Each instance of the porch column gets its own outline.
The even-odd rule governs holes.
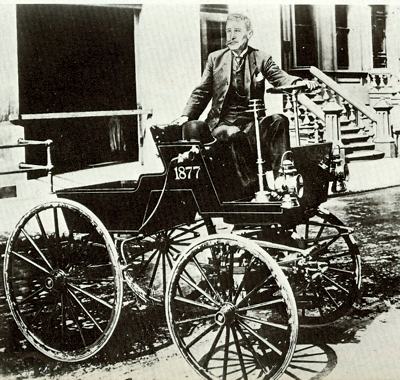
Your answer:
[[[388,70],[394,74],[400,73],[400,36],[399,29],[400,11],[400,7],[392,5],[387,5],[386,10],[387,10],[386,29],[387,66]]]
[[[18,80],[17,30],[16,5],[9,4],[7,5],[0,5],[0,146],[16,144],[18,139],[24,137],[24,127],[12,124],[10,120],[18,119],[19,107]],[[24,149],[20,148],[14,149],[0,149],[0,172],[4,171],[17,170],[19,163],[25,161],[25,154]],[[0,198],[14,196],[16,195],[16,183],[26,179],[26,173],[16,174],[0,175]]]
[[[336,48],[336,41],[334,36],[336,36],[335,23],[335,4],[319,4],[314,6],[315,12],[316,26],[319,49],[319,69],[323,71],[335,69],[335,56],[334,52]]]
[[[339,104],[334,101],[333,102],[329,102],[323,107],[323,111],[325,114],[325,122],[326,130],[324,138],[326,141],[331,142],[335,145],[342,146],[341,139],[340,124],[339,119],[341,112],[342,114],[343,108]]]
[[[381,100],[373,106],[378,115],[378,120],[376,128],[376,136],[374,142],[376,149],[381,151],[385,153],[385,157],[390,158],[395,157],[395,142],[391,134],[390,115],[390,111],[393,106],[384,99]]]
[[[0,121],[16,118],[19,112],[18,101],[18,70],[17,47],[17,32],[16,9],[16,5],[0,5]]]

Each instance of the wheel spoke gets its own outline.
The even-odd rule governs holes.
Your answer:
[[[40,265],[36,263],[24,256],[14,251],[12,251],[13,254],[25,261],[47,274],[50,274],[50,272],[46,269]]]
[[[155,256],[159,251],[158,249],[154,249],[154,250],[151,254],[149,258],[143,265],[141,268],[142,273],[144,273],[146,269],[149,264],[153,259]]]
[[[316,305],[318,310],[320,313],[321,317],[325,316],[324,315],[324,313],[322,309],[320,304],[324,304],[324,301],[317,289],[315,285],[316,284],[312,284],[312,291],[314,295],[315,299],[316,300],[318,301],[319,299],[319,304]]]
[[[113,305],[110,304],[98,297],[80,288],[79,287],[69,283],[68,286],[69,287],[87,296],[110,309],[113,309]]]
[[[248,265],[245,269],[245,271],[243,275],[240,283],[236,292],[233,302],[233,304],[236,304],[239,296],[241,292],[244,285],[244,281],[250,270],[255,261],[255,257],[252,257],[252,258]]]
[[[42,222],[38,213],[34,215],[36,216],[35,217],[38,225],[41,232],[41,234],[47,241],[48,239],[48,237],[46,233]]]
[[[233,268],[234,262],[233,257],[234,259],[234,253],[232,249],[230,249],[229,256],[229,275],[228,279],[229,283],[229,301],[232,302],[233,296],[234,285],[233,274]],[[237,250],[235,253],[236,253],[239,251]]]
[[[241,299],[236,305],[237,308],[251,297],[256,292],[263,286],[269,282],[273,277],[272,275],[268,275],[265,279],[258,283],[251,291],[246,294],[246,296]]]
[[[55,236],[58,242],[60,239],[59,223],[58,218],[57,207],[54,207],[53,210],[54,222],[55,232]]]
[[[202,320],[206,320],[214,318],[215,314],[213,313],[208,315],[192,318],[179,321],[175,321],[176,325],[179,325],[188,323],[197,322]]]
[[[54,270],[53,269],[51,265],[47,259],[32,238],[26,231],[24,228],[21,228],[21,230],[30,243],[39,254],[45,263],[46,263],[50,270]]]
[[[225,347],[224,357],[223,366],[223,379],[226,379],[227,371],[227,367],[229,351],[230,332],[230,328],[227,324],[226,326]]]
[[[73,292],[69,289],[68,288],[68,292],[81,308],[89,318],[94,324],[101,333],[103,333],[103,329],[99,326],[97,322],[94,318],[85,307]]]
[[[172,261],[170,255],[173,255],[168,251],[167,250],[166,256],[168,264],[170,269],[174,268],[173,267]]]
[[[200,264],[196,258],[193,258],[193,261],[195,264],[200,273],[206,281],[208,285],[214,294],[219,300],[221,302],[223,302],[221,295],[218,293],[209,280]]]
[[[337,288],[343,291],[347,294],[349,294],[349,291],[345,288],[333,280],[329,277],[324,274],[322,274],[323,279],[324,278],[333,285]]]
[[[169,248],[171,248],[169,249],[175,252],[175,253],[180,254],[181,252],[181,251],[174,247],[173,246],[174,243],[172,243]]]
[[[64,342],[64,338],[66,327],[66,323],[65,316],[66,318],[65,311],[64,294],[61,294],[61,338]]]
[[[166,283],[167,279],[166,270],[166,258],[167,252],[162,252],[162,276],[163,294],[167,293],[166,292],[166,288],[167,284]]]
[[[243,377],[242,375],[242,378],[245,380],[249,379],[247,377],[246,369],[244,363],[243,356],[238,338],[236,331],[233,325],[229,326],[231,327],[233,337],[236,348],[237,353],[239,360],[240,365]]]
[[[189,237],[182,239],[176,240],[174,237],[173,244],[175,245],[179,245],[183,243],[186,243],[188,241],[193,240],[194,237],[193,236],[189,236]]]
[[[268,306],[279,303],[284,302],[284,299],[282,298],[278,298],[280,299],[274,299],[270,301],[262,302],[263,303],[253,304],[245,307],[239,308],[236,310],[239,312],[240,312],[257,309],[261,307]]]
[[[159,266],[160,258],[162,254],[159,250],[158,253],[158,255],[153,269],[149,285],[149,288],[148,293],[150,293],[155,280],[155,277]]]
[[[69,304],[72,317],[75,323],[78,328],[80,335],[81,338],[84,345],[85,346],[86,346],[86,342],[84,337],[82,327],[81,328],[77,315],[76,317],[74,306],[71,301],[70,298],[67,298]]]
[[[36,321],[38,318],[40,314],[46,306],[45,304],[42,304],[39,310],[34,314],[33,319],[29,322],[30,326],[33,326]]]
[[[341,307],[340,306],[331,294],[326,287],[322,286],[323,291],[325,292],[328,297],[335,306],[337,308]]]
[[[186,277],[182,275],[181,278],[183,280],[193,288],[199,292],[205,297],[213,304],[218,307],[219,306],[220,306],[209,294],[202,289],[187,278]]]
[[[219,328],[211,346],[210,349],[207,354],[203,361],[200,362],[201,365],[206,369],[208,368],[208,364],[214,354],[215,348],[219,340],[224,328],[223,324],[222,326],[219,327]]]
[[[269,372],[265,366],[262,363],[261,359],[257,353],[254,349],[252,344],[247,337],[245,333],[242,329],[238,323],[236,326],[239,333],[242,337],[245,342],[247,348],[252,354],[254,359],[257,363],[259,367],[264,373],[268,373]]]
[[[333,271],[347,274],[352,275],[354,275],[354,272],[352,271],[343,269],[330,266],[328,266],[328,270],[329,270]]]
[[[188,344],[187,343],[186,347],[189,351],[190,347],[191,347],[198,342],[209,333],[213,330],[216,325],[217,327],[217,324],[215,322],[203,331]]]
[[[184,297],[177,296],[176,295],[174,299],[183,303],[191,304],[192,305],[211,310],[216,311],[219,309],[215,307],[207,304],[184,298]]]
[[[267,340],[261,336],[249,326],[244,322],[240,321],[237,322],[243,327],[252,335],[261,342],[276,353],[281,356],[282,355],[282,351],[280,350]]]
[[[188,242],[173,242],[172,244],[180,247],[183,246],[183,247],[188,246],[192,243]],[[192,239],[193,238],[189,239],[192,240]],[[179,253],[181,252],[179,251],[178,251]]]
[[[31,294],[22,299],[21,301],[17,302],[19,306],[20,305],[21,305],[25,303],[29,300],[31,299],[40,293],[44,290],[44,287],[43,287],[39,288],[39,289],[35,291]]]
[[[281,324],[270,322],[266,320],[259,318],[255,318],[244,315],[237,314],[240,319],[242,319],[268,326],[275,327],[279,329],[287,331],[288,330],[288,326]]]

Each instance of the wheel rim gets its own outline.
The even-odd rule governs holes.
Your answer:
[[[161,231],[153,235],[147,236],[140,240],[128,244],[124,253],[129,264],[126,269],[126,275],[131,276],[134,281],[146,292],[146,296],[152,300],[159,303],[163,302],[166,291],[168,279],[169,279],[175,262],[183,249],[187,248],[192,242],[203,234],[207,233],[206,223],[203,219],[199,219],[194,224],[181,226],[169,230]]]
[[[117,323],[122,303],[122,279],[114,245],[105,227],[95,215],[86,208],[73,201],[57,200],[40,205],[29,212],[21,219],[7,243],[4,265],[4,281],[7,300],[14,318],[21,332],[34,347],[49,357],[64,361],[77,361],[86,359],[98,352],[108,341]]]
[[[297,303],[300,324],[306,326],[324,325],[333,322],[350,311],[358,296],[361,284],[361,262],[359,250],[350,232],[337,217],[328,213],[319,212],[317,216],[311,219],[305,224],[297,226],[296,231],[299,237],[298,244],[303,248],[316,247],[315,251],[307,257],[298,261],[297,273],[290,275],[291,283],[297,284],[293,287]]]
[[[289,284],[277,264],[261,249],[251,242],[241,238],[221,235],[215,235],[192,246],[178,262],[174,270],[168,289],[166,304],[168,326],[174,341],[185,358],[205,378],[253,378],[261,376],[266,379],[277,379],[287,367],[294,350],[297,337],[297,315],[295,303]]]

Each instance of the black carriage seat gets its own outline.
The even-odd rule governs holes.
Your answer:
[[[236,154],[232,146],[214,139],[206,122],[196,120],[185,122],[182,126],[182,137],[184,141],[195,142],[199,142],[207,145],[205,156],[206,163],[212,180],[221,201],[226,201],[245,200],[254,196],[254,190],[256,162],[254,160],[254,173],[250,173],[252,178],[244,178],[243,171],[235,167],[234,162],[238,163],[237,158],[233,157]]]
[[[225,143],[215,140],[212,136],[208,126],[204,121],[195,120],[184,123],[182,126],[175,125],[154,126],[150,129],[155,143],[177,143],[198,142],[207,146],[203,151],[206,164],[219,198],[223,202],[228,202],[240,200],[250,200],[254,195],[255,188],[254,187],[256,177],[254,176],[254,181],[244,181],[234,164],[233,148]],[[256,169],[256,164],[254,161],[254,173]]]

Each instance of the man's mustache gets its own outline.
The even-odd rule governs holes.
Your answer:
[[[229,45],[238,41],[234,40],[229,40],[231,41],[227,41],[226,44],[227,45]]]

